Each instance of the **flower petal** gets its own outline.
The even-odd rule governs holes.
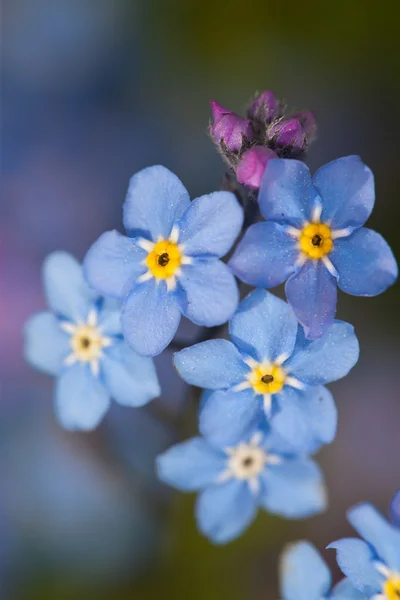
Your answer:
[[[84,272],[89,283],[100,293],[122,299],[127,295],[140,275],[146,271],[146,267],[142,264],[147,252],[135,244],[133,240],[113,230],[103,233],[95,243],[90,248],[84,260]]]
[[[232,343],[223,339],[217,339],[203,342],[184,349],[174,354],[174,364],[180,375],[186,382],[192,385],[209,389],[219,389],[228,388],[243,381],[249,371],[240,353]]]
[[[64,360],[70,351],[69,340],[69,336],[61,329],[59,320],[50,312],[41,312],[30,317],[24,327],[24,334],[25,338],[24,353],[25,359],[34,367],[50,375],[57,375],[60,371],[63,365]]]
[[[123,304],[121,316],[122,329],[126,340],[133,350],[139,354],[146,356],[155,356],[167,347],[174,336],[180,322],[181,314],[176,296],[172,293],[168,293],[164,282],[157,283],[155,279],[151,279],[134,287]]]
[[[392,571],[400,571],[400,530],[391,524],[377,511],[375,507],[368,503],[363,503],[348,510],[347,516],[350,523],[363,538],[372,546],[379,557]]]
[[[173,225],[181,216],[190,203],[189,195],[179,178],[166,168],[160,165],[156,165],[141,170],[131,178],[123,210],[123,220],[126,231],[130,237],[144,236],[157,242],[157,237],[168,238]]]
[[[180,295],[182,313],[196,324],[209,327],[223,324],[231,318],[237,308],[239,297],[236,281],[227,266],[219,260],[196,260],[193,264],[184,266],[179,277],[179,282],[184,290],[185,294]]]
[[[250,285],[269,288],[277,286],[286,280],[295,270],[295,264],[299,254],[297,246],[297,240],[288,234],[285,226],[270,222],[263,222],[250,226],[241,240],[229,262],[229,266],[237,277]]]
[[[338,284],[343,291],[357,296],[374,296],[383,292],[394,283],[398,275],[398,267],[394,256],[389,246],[382,236],[375,231],[365,228],[357,229],[350,237],[336,240],[333,250],[330,255],[332,262],[339,273]]]
[[[306,541],[300,541],[288,546],[283,553],[280,560],[280,594],[283,600],[318,600],[327,597],[331,584],[331,574],[329,569],[320,554],[310,542]]]
[[[247,354],[261,361],[266,360],[273,361],[282,355],[290,356],[295,345],[298,323],[291,309],[287,303],[270,293],[260,289],[254,291],[241,302],[238,310],[230,322],[229,329],[232,340],[243,354]]]
[[[160,395],[161,391],[153,361],[151,358],[140,356],[131,350],[125,342],[121,341],[114,344],[105,350],[103,359],[101,365],[105,384],[112,397],[120,404],[126,406],[141,406],[147,403],[152,399]]]
[[[93,376],[91,372],[88,364],[76,363],[63,372],[57,382],[55,401],[55,410],[60,424],[65,428],[71,430],[89,430],[93,429],[97,426],[104,416],[109,407],[110,401],[109,395],[106,389],[99,379]]]
[[[370,597],[381,591],[381,587],[382,577],[377,570],[374,565],[375,558],[369,546],[363,541],[359,539],[349,538],[339,540],[329,545],[327,549],[336,549],[338,565],[342,571],[350,580],[356,588]]]
[[[305,330],[305,334],[308,339],[317,339],[323,336],[333,324],[336,311],[337,293],[337,284],[336,280],[325,267],[321,261],[308,260],[298,273],[291,276],[288,280],[285,287],[287,299],[293,310],[297,318]]]
[[[366,596],[360,591],[355,588],[349,578],[344,578],[334,586],[330,595],[330,600],[368,600],[367,596]]]
[[[398,490],[397,490],[392,499],[390,505],[390,517],[394,525],[399,529],[400,529],[400,489]]]
[[[104,310],[100,312],[99,317],[98,325],[104,335],[109,336],[122,336],[121,315],[121,310],[120,309],[116,310]]]
[[[277,396],[279,405],[281,410],[272,418],[272,426],[274,430],[292,445],[297,454],[308,454],[317,450],[321,445],[331,443],[336,435],[337,423],[337,411],[332,394],[325,388],[321,386],[312,388],[304,392],[287,387]]]
[[[256,515],[257,509],[254,498],[251,493],[247,484],[236,480],[232,480],[224,484],[207,488],[199,495],[196,507],[196,513],[199,529],[213,542],[217,544],[224,544],[239,536],[250,524],[254,519]]]
[[[261,502],[264,508],[273,513],[288,518],[304,518],[323,511],[326,507],[326,492],[321,472],[317,464],[310,460],[301,459],[297,460],[286,460],[282,464],[268,467],[262,476],[263,482],[263,491]]]
[[[329,162],[318,170],[313,177],[313,182],[321,197],[323,208],[321,218],[322,223],[328,221],[335,230],[349,227],[353,228],[362,226],[371,214],[375,200],[374,177],[372,172],[361,160],[359,156],[352,155]]]
[[[332,382],[345,377],[357,362],[359,357],[359,344],[352,325],[336,320],[332,326],[322,338],[311,341],[305,338],[303,331],[299,328],[296,344],[292,355],[284,365],[288,373],[308,385],[315,386]]]
[[[253,390],[248,389],[239,392],[235,392],[231,390],[223,391],[216,391],[209,395],[201,410],[199,417],[199,431],[218,447],[223,447],[236,444],[247,437],[249,433],[255,428],[255,424],[263,417],[262,397],[254,394]]]
[[[261,211],[265,219],[295,226],[302,226],[310,217],[315,204],[320,201],[317,190],[313,186],[309,169],[303,162],[291,159],[271,159],[268,163],[262,180],[258,199]]]
[[[192,256],[201,255],[212,255],[218,257],[224,256],[229,251],[240,232],[243,221],[243,210],[233,193],[225,191],[220,191],[195,199],[186,210],[179,223],[180,234],[179,241],[184,247],[185,254]]]
[[[89,311],[96,297],[96,295],[86,282],[83,275],[82,267],[74,257],[65,252],[54,252],[45,259],[43,267],[43,276],[45,292],[49,306],[55,313],[73,322],[86,320]]]
[[[164,482],[183,491],[191,491],[203,488],[216,482],[219,476],[223,471],[225,466],[226,458],[225,454],[209,445],[203,438],[195,437],[184,442],[173,446],[157,458],[157,469],[159,478]]]

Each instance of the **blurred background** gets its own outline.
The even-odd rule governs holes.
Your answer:
[[[400,443],[399,286],[372,300],[340,295],[339,316],[355,324],[362,348],[360,362],[348,378],[332,386],[339,410],[339,429],[336,441],[317,455],[326,475],[331,507],[326,514],[304,521],[289,522],[263,514],[241,538],[225,547],[213,547],[197,533],[193,513],[194,496],[176,493],[155,481],[154,457],[174,442],[196,433],[195,402],[173,371],[170,353],[156,359],[164,396],[143,410],[113,408],[99,429],[90,434],[66,433],[57,426],[52,409],[52,379],[34,372],[22,359],[22,326],[29,315],[45,306],[41,285],[41,262],[50,251],[63,248],[80,259],[102,231],[121,226],[121,208],[130,175],[146,166],[160,162],[178,174],[193,197],[220,188],[224,167],[207,135],[211,98],[239,113],[256,90],[272,89],[294,109],[314,109],[319,125],[319,137],[306,160],[313,170],[333,158],[359,153],[376,175],[377,204],[369,225],[383,234],[400,258],[399,213],[399,65],[400,32],[397,3],[308,2],[283,4],[264,0],[4,0],[2,13],[0,239],[0,592],[3,600],[153,599],[162,597],[186,600],[261,600],[277,598],[277,561],[283,544],[291,540],[308,537],[322,550],[332,540],[351,533],[344,511],[357,501],[369,499],[385,511],[393,492],[400,486]],[[195,330],[186,325],[181,334],[190,340]],[[324,552],[338,578],[333,554]]]

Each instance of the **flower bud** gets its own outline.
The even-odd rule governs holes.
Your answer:
[[[291,117],[299,120],[307,137],[307,142],[310,143],[316,137],[317,129],[317,125],[314,113],[311,111],[301,111]]]
[[[267,147],[261,146],[254,146],[245,152],[244,152],[236,169],[236,175],[238,182],[252,189],[258,189],[260,185],[266,166],[269,160],[273,158],[278,158],[277,154],[274,151]]]
[[[288,119],[283,119],[271,125],[268,131],[269,142],[272,148],[282,157],[292,157],[298,155],[306,149],[307,145],[307,137],[300,120],[293,118]]]
[[[250,121],[246,120],[235,113],[225,109],[215,101],[211,101],[211,105],[214,123],[210,128],[210,132],[215,144],[219,145],[222,150],[225,148],[231,152],[238,152],[249,142],[253,139],[253,133]]]
[[[274,119],[278,117],[280,113],[280,104],[273,91],[267,90],[255,97],[247,111],[248,118],[264,124],[269,123]]]

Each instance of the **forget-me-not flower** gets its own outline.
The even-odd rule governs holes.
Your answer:
[[[240,305],[229,325],[231,341],[220,339],[206,341],[185,349],[175,354],[175,365],[182,378],[190,384],[211,390],[203,404],[200,416],[200,431],[219,443],[230,443],[243,436],[247,429],[265,413],[268,418],[272,415],[274,426],[283,437],[295,437],[300,449],[302,444],[310,444],[310,436],[321,442],[331,442],[336,431],[336,411],[331,395],[322,385],[344,377],[358,360],[359,346],[352,326],[338,320],[323,338],[313,341],[306,340],[289,305],[269,292],[260,289],[252,292]]]
[[[51,311],[37,313],[30,318],[25,327],[25,357],[34,367],[58,378],[55,391],[55,409],[60,424],[68,429],[92,429],[97,426],[109,407],[111,397],[124,406],[142,406],[161,393],[152,359],[140,356],[133,352],[123,339],[120,322],[120,309],[115,306],[115,300],[109,301],[99,297],[84,280],[82,268],[72,256],[63,252],[54,252],[45,261],[43,271],[45,293]]]
[[[396,261],[386,241],[375,231],[362,227],[372,212],[375,198],[373,174],[357,156],[349,156],[330,162],[318,170],[312,179],[308,168],[304,163],[293,160],[275,159],[268,162],[259,193],[259,203],[262,214],[268,222],[254,224],[248,229],[230,262],[233,272],[246,283],[259,287],[272,288],[286,281],[286,297],[298,319],[305,329],[307,339],[320,338],[332,325],[335,317],[337,298],[337,286],[345,292],[358,296],[374,296],[383,292],[396,280],[398,272]]]
[[[350,579],[354,586],[370,600],[397,600],[400,596],[400,528],[386,520],[371,504],[363,503],[348,511],[348,520],[365,541],[355,538],[342,539],[331,544],[329,548],[336,548],[338,565],[346,576]]]
[[[349,579],[345,578],[332,588],[332,577],[328,567],[315,547],[309,541],[300,541],[288,546],[282,554],[280,562],[280,600],[366,600],[365,596],[355,588]]]
[[[238,304],[238,292],[235,280],[229,269],[219,258],[228,252],[240,231],[243,220],[243,210],[231,192],[217,192],[198,198],[191,202],[188,193],[179,179],[163,166],[153,166],[143,170],[132,177],[124,207],[123,221],[128,237],[113,231],[104,233],[90,249],[84,261],[85,271],[90,284],[101,293],[123,300],[122,315],[122,327],[126,340],[134,350],[143,355],[157,355],[168,345],[177,330],[182,314],[198,325],[213,326],[222,324],[231,318]]]
[[[304,518],[322,511],[326,505],[326,495],[322,476],[318,465],[310,459],[298,457],[288,451],[288,447],[275,433],[253,430],[248,436],[232,446],[228,447],[215,444],[205,438],[197,437],[172,447],[157,459],[158,473],[161,480],[183,491],[200,491],[195,512],[200,531],[215,543],[225,543],[240,535],[255,518],[259,507],[278,515],[288,518]]]

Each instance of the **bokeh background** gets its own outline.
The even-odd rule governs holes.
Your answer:
[[[66,249],[81,260],[90,244],[106,229],[121,228],[121,206],[131,173],[159,162],[177,173],[194,196],[220,188],[224,167],[207,135],[210,98],[239,112],[256,90],[272,89],[294,109],[315,109],[319,125],[319,138],[307,156],[312,170],[329,160],[353,153],[359,153],[376,174],[377,204],[369,225],[382,233],[400,257],[399,214],[399,49],[400,29],[396,2],[270,2],[266,0],[5,0],[2,12],[2,63],[0,223],[0,594],[3,600],[84,600],[173,598],[177,600],[257,600],[278,598],[277,563],[283,543],[300,538],[311,538],[321,550],[332,540],[351,533],[344,510],[359,500],[370,499],[385,511],[391,495],[400,485],[400,444],[399,285],[374,300],[340,296],[339,316],[355,324],[362,348],[360,362],[348,378],[332,386],[340,410],[337,440],[317,455],[326,474],[331,506],[326,514],[304,521],[289,522],[262,514],[243,537],[225,547],[214,547],[197,534],[193,513],[194,497],[173,492],[156,481],[153,458],[172,443],[195,433],[195,399],[175,375],[168,352],[157,360],[164,396],[147,408],[136,411],[114,407],[101,426],[91,434],[66,433],[56,425],[52,409],[52,380],[31,370],[22,359],[22,327],[29,314],[44,307],[40,270],[44,257],[54,249]],[[181,334],[190,340],[196,331],[186,325]],[[334,556],[324,551],[333,568]]]

